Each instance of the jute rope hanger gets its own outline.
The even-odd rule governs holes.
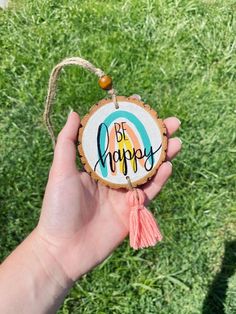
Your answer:
[[[93,64],[86,60],[82,58],[76,57],[72,57],[74,58],[67,58],[62,61],[54,67],[51,73],[48,86],[48,91],[46,100],[45,105],[45,109],[43,117],[46,126],[53,143],[53,148],[55,148],[56,143],[56,139],[50,117],[51,112],[54,98],[56,94],[57,80],[61,71],[65,66],[72,65],[76,65],[88,70],[96,75],[101,79],[101,78],[106,76],[106,74],[100,69],[95,67]],[[111,96],[117,110],[119,106],[116,99],[116,93],[115,89],[111,87],[112,88],[102,88],[106,90],[107,90],[108,94]]]

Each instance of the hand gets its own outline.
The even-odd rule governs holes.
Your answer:
[[[125,191],[121,189],[117,190],[106,187],[96,182],[85,172],[78,172],[76,165],[76,146],[78,129],[80,124],[80,119],[77,113],[73,112],[69,116],[66,124],[59,134],[55,150],[53,163],[51,168],[44,198],[41,216],[37,227],[34,232],[38,240],[53,257],[63,270],[68,278],[75,280],[105,259],[124,239],[128,233],[129,211],[126,202]],[[160,191],[172,173],[172,164],[168,161],[162,164],[154,178],[142,187],[147,196],[148,201],[153,199]],[[181,142],[177,137],[168,141],[167,159],[170,160],[181,150]],[[179,127],[180,123],[177,118],[172,117],[164,120],[169,138]]]

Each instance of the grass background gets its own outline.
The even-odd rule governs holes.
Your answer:
[[[235,81],[236,59],[236,38],[235,1],[164,0],[91,1],[34,0],[30,1],[12,1],[9,10],[0,11],[0,200],[0,255],[1,261],[28,234],[37,223],[52,155],[51,142],[42,122],[44,103],[50,71],[57,62],[67,56],[83,56],[112,75],[120,95],[140,94],[144,100],[155,108],[161,117],[176,115],[183,121],[178,135],[183,141],[183,153],[173,162],[174,174],[163,191],[150,205],[158,220],[165,237],[164,242],[154,248],[135,252],[130,249],[127,241],[121,246],[101,265],[78,282],[68,296],[59,313],[156,313],[163,314],[176,313],[231,314],[236,313],[236,204],[235,189],[236,167],[235,163],[236,143],[236,86]],[[53,120],[58,130],[62,127],[71,108],[84,115],[92,104],[104,97],[104,93],[98,89],[96,76],[77,68],[66,68],[60,79]]]

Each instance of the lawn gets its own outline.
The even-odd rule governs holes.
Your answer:
[[[120,95],[140,94],[145,101],[158,111],[160,117],[177,116],[182,122],[178,135],[183,141],[182,153],[173,161],[174,172],[166,187],[150,206],[158,220],[164,235],[164,242],[153,248],[133,252],[127,240],[101,265],[78,281],[68,296],[59,313],[69,313],[176,314],[236,314],[236,164],[235,160],[236,148],[236,1],[222,0],[172,0],[129,0],[125,1],[73,0],[32,0],[28,1],[12,1],[8,10],[0,10],[0,162],[0,260],[6,257],[11,251],[36,225],[39,215],[47,177],[53,154],[50,140],[42,121],[49,74],[54,65],[67,56],[83,56],[107,72],[111,74]],[[106,95],[98,88],[96,76],[78,68],[71,67],[66,69],[60,77],[58,94],[54,109],[53,121],[58,132],[63,125],[71,108],[84,115],[92,104]]]

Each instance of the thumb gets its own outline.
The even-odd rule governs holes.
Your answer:
[[[66,124],[60,132],[58,136],[56,145],[54,153],[54,157],[52,166],[51,170],[51,174],[55,175],[66,176],[72,173],[77,170],[76,163],[76,146],[80,121],[79,115],[75,112],[71,112],[68,117]]]

